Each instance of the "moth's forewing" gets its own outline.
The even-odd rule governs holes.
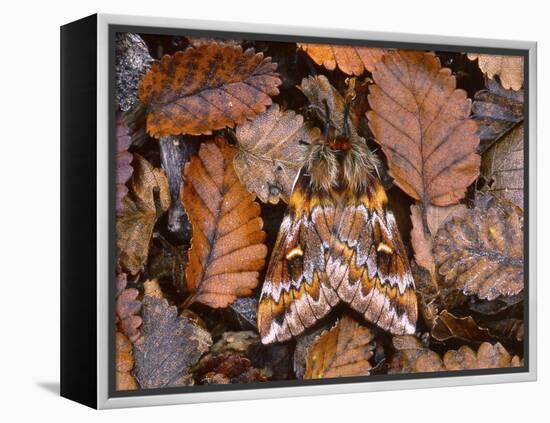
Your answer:
[[[320,197],[311,191],[308,177],[302,173],[297,182],[290,199],[287,213],[283,219],[267,270],[258,308],[258,327],[263,344],[286,341],[299,334],[326,315],[339,300],[325,277],[326,258],[330,243],[331,230],[328,222],[332,221],[329,204],[325,205]]]
[[[348,304],[354,309],[364,315],[365,319],[394,334],[407,334],[414,333],[417,319],[417,304],[413,280],[407,256],[393,214],[387,205],[387,198],[383,188],[377,178],[373,177],[363,192],[359,193],[347,192],[345,203],[339,215],[332,244],[328,254],[327,267],[327,277],[340,299]]]

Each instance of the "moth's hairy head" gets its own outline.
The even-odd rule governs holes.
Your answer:
[[[379,162],[375,154],[369,150],[363,138],[356,136],[350,140],[349,148],[342,151],[331,148],[331,144],[328,142],[314,144],[310,147],[310,151],[306,161],[306,171],[310,175],[310,179],[313,189],[327,192],[333,189],[342,188],[346,188],[355,192],[366,189],[369,182],[376,173]]]
[[[358,137],[351,142],[351,148],[344,154],[342,164],[342,174],[344,181],[349,188],[354,191],[362,190],[366,188],[369,181],[376,172],[379,162],[375,154],[370,151],[363,138]]]
[[[318,143],[312,145],[306,162],[306,170],[310,175],[312,184],[314,189],[328,191],[338,186],[339,166],[337,155],[326,143]]]

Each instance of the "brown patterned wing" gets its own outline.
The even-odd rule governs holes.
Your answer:
[[[361,195],[349,193],[337,215],[334,235],[328,256],[326,268],[327,278],[341,300],[347,303],[354,309],[364,315],[365,319],[394,334],[411,334],[415,332],[417,316],[417,303],[414,284],[406,252],[401,239],[393,213],[387,207],[387,198],[383,188],[377,179],[373,179],[365,193]]]
[[[261,337],[262,343],[284,342],[298,335],[328,313],[332,307],[339,302],[338,296],[328,283],[325,271],[327,254],[330,244],[331,229],[334,217],[334,207],[330,201],[322,199],[311,191],[308,176],[301,174],[290,198],[287,215],[283,219],[267,271],[261,294],[258,310],[258,327]]]

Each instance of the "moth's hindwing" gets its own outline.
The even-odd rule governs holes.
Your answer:
[[[299,334],[326,315],[339,300],[326,278],[326,260],[334,218],[334,207],[311,191],[309,180],[305,175],[300,175],[290,199],[287,213],[283,219],[271,257],[263,286],[258,309],[258,326],[263,344],[286,341]]]
[[[377,178],[373,178],[363,194],[348,193],[339,213],[326,265],[327,278],[341,300],[347,303],[354,309],[364,315],[365,319],[394,334],[414,334],[417,317],[417,303],[414,284],[407,255],[401,239],[393,213],[388,209],[386,193]]]

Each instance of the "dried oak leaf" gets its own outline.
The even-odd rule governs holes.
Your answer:
[[[477,59],[480,70],[491,79],[498,75],[500,79],[502,86],[506,89],[518,90],[522,87],[524,79],[523,58],[520,56],[506,56],[468,53],[467,57],[473,61]]]
[[[128,338],[122,333],[117,331],[115,341],[116,369],[116,390],[134,390],[138,388],[138,385],[131,372],[134,366],[134,361],[132,344]]]
[[[298,43],[298,47],[307,53],[307,54],[316,64],[321,65],[329,70],[333,70],[337,67],[346,74],[359,76],[365,71],[373,72],[378,62],[380,61],[386,50],[381,48],[325,44],[320,44]]]
[[[182,193],[182,200],[193,228],[193,235],[186,272],[186,282],[190,294],[185,303],[186,307],[196,301],[214,308],[226,307],[238,297],[250,295],[258,283],[259,272],[263,269],[267,252],[259,203],[254,202],[254,196],[241,184],[233,167],[235,149],[226,143],[222,137],[203,143],[198,153],[185,167],[185,183]]]
[[[444,276],[446,285],[460,290],[467,295],[476,295],[482,299],[492,300],[500,296],[510,296],[518,294],[524,288],[523,257],[523,211],[511,203],[499,201],[495,198],[478,192],[475,207],[462,217],[452,219],[439,231],[434,241],[434,255],[440,274]]]
[[[155,168],[145,159],[138,154],[134,154],[133,166],[134,172],[130,185],[131,196],[124,197],[123,207],[116,220],[118,256],[121,266],[134,276],[141,271],[148,255],[149,247],[154,225],[161,214],[170,207],[170,197],[167,179],[165,174],[161,169]]]
[[[497,81],[486,79],[486,89],[478,91],[474,96],[474,100],[472,104],[472,113],[473,117],[478,123],[479,128],[478,131],[480,138],[480,150],[482,153],[501,137],[517,125],[523,121],[524,95],[523,90],[516,91],[504,89]]]
[[[277,65],[271,62],[271,58],[264,58],[263,53],[255,53],[253,49],[243,51],[241,46],[213,42],[190,47],[171,56],[165,55],[160,61],[153,64],[148,72],[143,78],[139,87],[139,96],[142,102],[148,106],[147,130],[154,137],[170,135],[189,134],[193,135],[210,134],[215,130],[240,124],[265,110],[272,102],[270,97],[279,94],[278,86],[282,83],[276,71]]]
[[[457,203],[465,195],[466,189],[479,175],[480,157],[476,152],[479,141],[476,122],[470,119],[471,100],[467,98],[464,90],[456,89],[456,79],[448,68],[442,68],[439,59],[431,53],[415,51],[392,51],[385,54],[373,74],[374,84],[370,86],[369,103],[373,109],[367,113],[370,129],[387,157],[389,172],[398,186],[410,196],[420,201],[424,209],[428,204],[446,206]]]
[[[249,121],[237,126],[236,132],[237,144],[237,153],[234,159],[234,167],[240,179],[249,191],[255,193],[262,202],[266,203],[277,204],[280,198],[288,202],[296,177],[304,162],[308,149],[307,145],[312,143],[321,136],[319,129],[312,127],[305,122],[302,116],[290,110],[282,111],[278,104],[274,104],[265,112],[256,116],[253,121]]]
[[[306,360],[306,368],[303,379],[315,379],[367,375],[372,367],[370,361],[375,347],[373,342],[374,336],[369,328],[361,326],[350,317],[344,315],[334,327],[320,336],[309,349]]]
[[[521,124],[515,127],[489,148],[483,155],[481,166],[481,175],[486,183],[481,188],[482,191],[491,193],[496,197],[511,201],[516,205],[522,209],[524,208],[524,125]]]
[[[117,323],[118,330],[124,334],[133,342],[139,338],[140,334],[140,330],[139,329],[142,323],[142,319],[138,314],[141,309],[141,302],[137,298],[139,294],[138,290],[134,288],[126,288],[127,280],[127,274],[119,274],[117,277],[117,293],[115,311],[116,309]]]
[[[156,280],[150,280],[144,283],[145,293],[142,314],[143,318],[142,335],[134,344],[134,352],[135,364],[134,375],[142,388],[157,388],[171,386],[179,386],[188,383],[186,376],[190,369],[212,345],[212,340],[209,333],[190,319],[184,316],[178,316],[177,308],[168,304],[167,300],[163,298],[161,291]]]
[[[422,212],[418,205],[411,205],[411,219],[412,223],[411,238],[411,243],[413,247],[417,264],[428,270],[433,277],[435,277],[435,262],[433,256],[433,237],[444,223],[451,218],[466,213],[467,209],[463,204],[459,204],[445,207],[428,206],[426,214],[427,228],[424,227]]]
[[[495,368],[504,368],[522,366],[522,360],[517,356],[512,357],[500,343],[491,344],[487,342],[481,343],[476,354],[469,346],[462,346],[457,350],[449,350],[444,354],[443,359],[435,352],[425,346],[415,337],[411,335],[397,336],[393,338],[393,345],[396,351],[390,362],[389,374],[401,373],[413,373],[472,369]]]

